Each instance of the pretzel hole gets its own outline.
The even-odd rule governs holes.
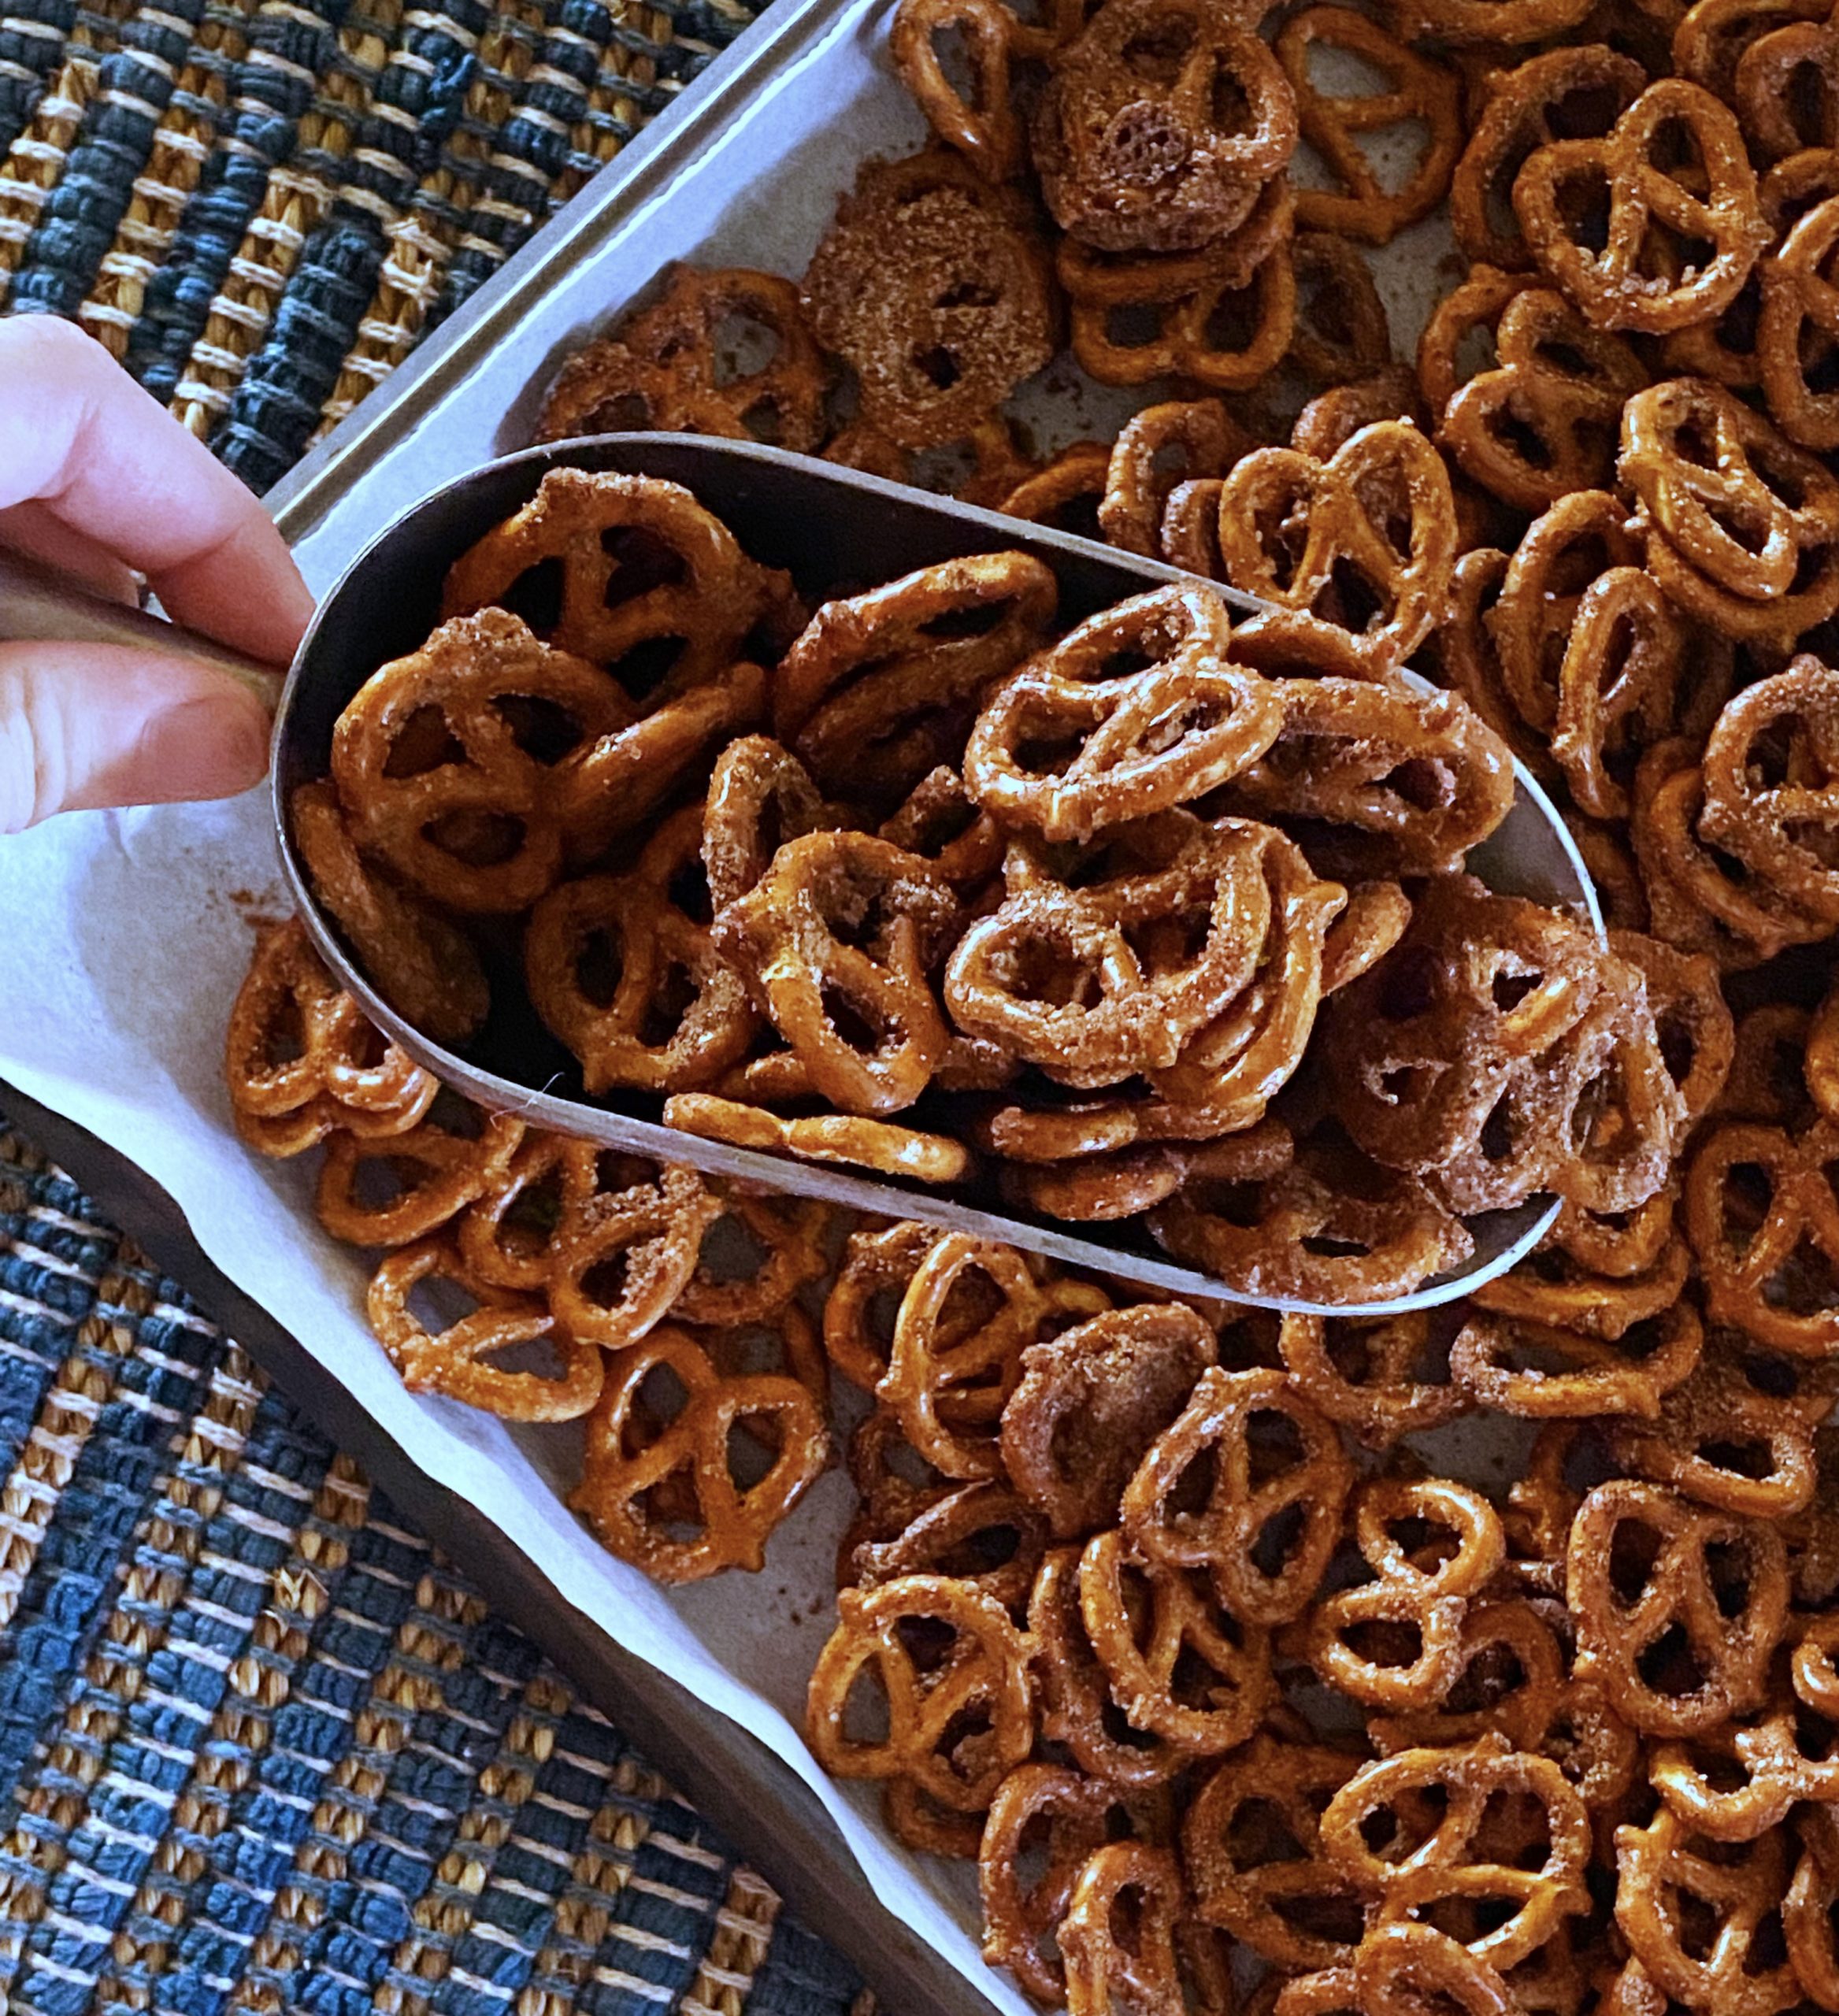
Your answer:
[[[507,694],[494,696],[491,705],[510,731],[517,747],[543,765],[553,765],[579,745],[584,737],[580,720],[562,705],[543,696]],[[454,743],[459,756],[443,755],[438,760],[444,762],[462,759],[465,753]]]
[[[607,526],[599,535],[603,554],[612,562],[602,599],[609,610],[619,608],[656,589],[682,585],[690,578],[687,561],[676,547],[651,528],[642,524]]]
[[[1245,1873],[1279,1864],[1308,1860],[1310,1852],[1292,1829],[1283,1808],[1277,1799],[1254,1795],[1240,1800],[1233,1810],[1224,1831],[1223,1845],[1234,1870]]]
[[[993,1718],[988,1706],[975,1701],[958,1710],[950,1719],[934,1747],[934,1752],[957,1779],[967,1785],[976,1781],[984,1768],[984,1759],[991,1747],[995,1732]]]
[[[666,634],[643,639],[607,665],[606,669],[630,699],[640,702],[652,696],[665,683],[688,649],[690,640],[686,636]]]
[[[580,1276],[578,1291],[585,1301],[605,1310],[619,1308],[633,1282],[630,1251],[622,1247],[595,1261]]]
[[[440,814],[425,825],[422,835],[433,847],[470,866],[482,868],[502,865],[515,858],[525,845],[528,830],[524,820],[511,813],[467,807]]]
[[[1345,554],[1337,554],[1331,566],[1327,580],[1312,606],[1312,613],[1357,636],[1381,625],[1390,612],[1391,598],[1385,587],[1373,581],[1359,564]]]
[[[1707,1683],[1709,1674],[1682,1625],[1674,1621],[1655,1640],[1644,1647],[1636,1661],[1637,1670],[1644,1685],[1655,1695],[1674,1699],[1686,1699],[1698,1695]]]
[[[399,1203],[439,1180],[443,1172],[436,1166],[407,1153],[361,1154],[353,1166],[349,1186],[350,1200],[361,1211],[382,1215]]]
[[[496,605],[522,620],[530,630],[541,637],[554,630],[562,620],[567,570],[560,556],[551,556],[525,569],[495,598]]]
[[[491,1243],[499,1251],[513,1259],[532,1259],[544,1253],[559,1225],[563,1210],[559,1171],[552,1169],[532,1181],[524,1183],[512,1193],[509,1202],[499,1210],[491,1225]]]
[[[1410,1914],[1415,1922],[1426,1924],[1463,1944],[1471,1945],[1511,1923],[1522,1907],[1520,1900],[1509,1895],[1495,1896],[1474,1893],[1452,1895],[1433,1899]],[[1454,2015],[1462,2007],[1451,1996],[1447,2003]]]
[[[723,390],[769,370],[784,354],[787,346],[783,331],[764,313],[745,305],[730,305],[719,314],[709,333],[708,342],[714,386]]]
[[[1269,1900],[1268,1907],[1285,1925],[1304,1936],[1351,1947],[1358,1944],[1365,1930],[1365,1913],[1359,1899],[1349,1894],[1325,1887],[1321,1892],[1283,1895]]]
[[[949,390],[963,375],[962,368],[955,354],[944,345],[936,343],[929,346],[914,347],[909,354],[909,363],[914,372],[940,392]]]
[[[409,1314],[429,1338],[436,1339],[484,1306],[479,1296],[469,1290],[456,1276],[437,1265],[413,1284],[404,1301]]]
[[[572,970],[575,991],[594,1010],[603,1011],[610,1008],[617,992],[624,971],[623,945],[619,932],[611,927],[591,927],[582,934],[573,955]]]
[[[1302,1503],[1292,1501],[1264,1522],[1248,1554],[1251,1565],[1266,1581],[1274,1583],[1281,1580],[1307,1540],[1309,1517]]]
[[[703,988],[692,970],[679,958],[667,960],[651,996],[644,1006],[635,1036],[643,1047],[656,1049],[666,1047],[681,1032],[685,1019],[702,998]]]
[[[891,1721],[888,1694],[879,1673],[877,1662],[870,1659],[857,1669],[840,1710],[839,1723],[846,1743],[864,1748],[878,1748],[888,1744],[891,1733]],[[907,1620],[903,1619],[897,1628],[897,1634],[904,1637]]]
[[[742,1493],[753,1490],[768,1478],[787,1453],[784,1423],[776,1410],[736,1414],[729,1424],[725,1445],[725,1462],[732,1481]]]
[[[1448,1788],[1433,1781],[1411,1787],[1394,1799],[1369,1808],[1359,1821],[1359,1833],[1370,1855],[1394,1865],[1407,1861],[1434,1836],[1448,1808]]]
[[[891,1024],[879,1023],[862,1011],[836,982],[825,981],[821,993],[821,1010],[830,1030],[838,1041],[858,1054],[871,1056],[880,1051],[884,1034],[895,1033]]]
[[[276,991],[266,1003],[266,1012],[258,1034],[255,1065],[258,1070],[271,1073],[302,1059],[306,1054],[306,1025],[298,998],[291,989]]]
[[[1194,21],[1182,14],[1171,13],[1153,20],[1125,42],[1119,56],[1122,67],[1136,78],[1166,87],[1173,85],[1196,39]]]
[[[1486,434],[1510,460],[1522,468],[1542,474],[1552,470],[1557,458],[1537,420],[1535,401],[1516,386],[1507,397],[1487,413]],[[1599,428],[1589,451],[1601,454],[1601,445],[1612,438],[1607,428]],[[1582,437],[1586,431],[1581,424],[1573,425],[1574,438]]]
[[[465,747],[450,731],[444,710],[432,702],[413,710],[391,744],[383,766],[384,776],[395,780],[413,776],[450,765],[466,763],[468,758]]]
[[[1377,1672],[1411,1670],[1423,1658],[1425,1649],[1421,1627],[1416,1621],[1407,1619],[1368,1619],[1358,1621],[1345,1627],[1340,1634],[1342,1644],[1358,1661]]]
[[[1814,1239],[1804,1233],[1780,1267],[1773,1272],[1763,1287],[1763,1298],[1767,1306],[1792,1315],[1807,1317],[1828,1316],[1839,1307],[1839,1269],[1833,1256]]]
[[[933,60],[951,94],[965,107],[981,113],[990,109],[983,69],[975,61],[969,39],[958,24],[953,22],[933,27],[929,39]]]
[[[1170,310],[1166,305],[1147,302],[1125,302],[1107,306],[1103,316],[1103,329],[1104,345],[1114,350],[1126,352],[1151,347],[1161,341]]]
[[[1553,195],[1554,208],[1564,235],[1580,247],[1594,254],[1601,254],[1607,245],[1611,207],[1611,187],[1607,171],[1596,165],[1574,166],[1559,179]]]

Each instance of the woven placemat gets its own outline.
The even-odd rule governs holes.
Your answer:
[[[475,2016],[863,2016],[869,2002],[846,1963],[779,1910],[777,1897],[573,1690],[187,1299],[104,1221],[68,1179],[0,1121],[0,2010],[41,2016],[132,2011]]]
[[[325,430],[343,417],[743,28],[757,9],[745,0],[0,0],[0,311],[51,313],[76,319],[256,489],[266,489]]]
[[[846,1962],[779,1910],[778,1899],[255,1368],[25,1142],[0,1125],[0,2010],[46,2016],[311,2012],[311,2016],[861,2016],[868,2000]],[[0,0],[0,309],[73,317],[254,488],[265,488],[374,387],[751,18],[742,0],[450,0],[424,7],[395,0]]]

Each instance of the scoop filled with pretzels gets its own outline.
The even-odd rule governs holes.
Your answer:
[[[524,1002],[577,1065],[581,1091],[706,1140],[920,1180],[1045,1219],[1123,1228],[1240,1293],[1330,1303],[1388,1300],[1470,1259],[1469,1217],[1552,1196],[1631,1209],[1663,1183],[1680,1113],[1638,969],[1569,916],[1489,891],[1463,869],[1515,805],[1511,751],[1466,699],[1405,680],[1307,610],[1274,606],[1242,625],[1205,583],[1156,586],[1073,621],[1047,558],[1018,547],[952,558],[810,608],[681,486],[563,465],[450,568],[432,635],[372,673],[338,714],[327,778],[295,791],[290,821],[311,888],[387,999],[450,1044]],[[1355,428],[1337,455],[1388,454],[1396,424]]]

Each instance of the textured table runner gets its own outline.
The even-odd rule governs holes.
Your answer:
[[[777,1897],[324,1439],[54,1167],[0,1125],[0,2009],[38,2016],[126,2012],[494,2016],[858,2015],[868,2001],[845,1962],[779,1910]],[[258,490],[275,481],[743,27],[752,10],[730,0],[652,7],[625,0],[400,1],[0,0],[0,309],[74,317]]]

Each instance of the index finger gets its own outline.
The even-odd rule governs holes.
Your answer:
[[[145,574],[165,608],[177,621],[275,663],[287,662],[312,610],[312,599],[278,533],[254,496],[82,332],[54,318],[32,317],[0,322],[0,510],[35,500],[72,529]]]

